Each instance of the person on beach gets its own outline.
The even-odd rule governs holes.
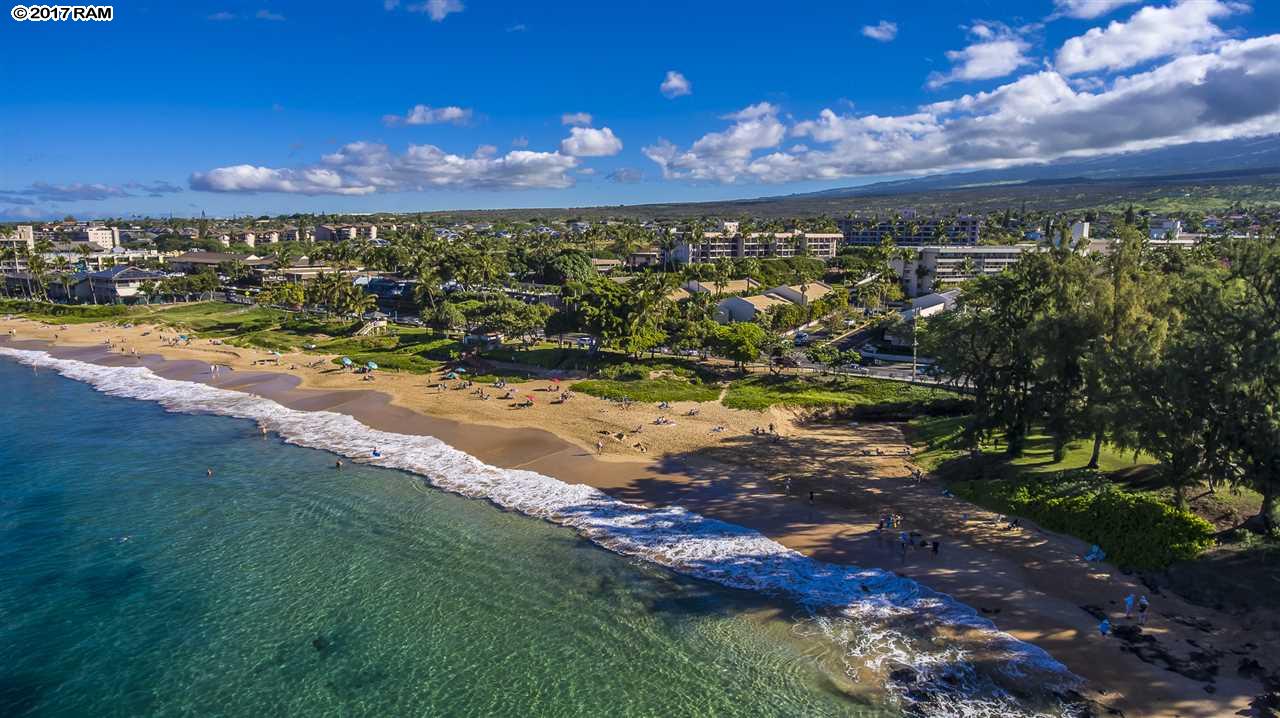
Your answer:
[[[1123,599],[1125,607],[1125,618],[1132,618],[1132,616],[1136,598],[1134,594],[1130,593]]]
[[[1148,614],[1149,604],[1147,597],[1144,595],[1138,600],[1138,625],[1145,626]]]
[[[1108,618],[1104,618],[1100,623],[1098,628],[1101,636],[1105,638],[1108,636],[1111,630],[1111,623]]]
[[[601,455],[603,451],[604,445],[601,440],[597,440],[596,445],[597,455]]]

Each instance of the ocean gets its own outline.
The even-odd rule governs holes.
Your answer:
[[[293,412],[265,399],[157,377],[143,368],[110,368],[0,348],[0,550],[0,715],[506,715],[845,715],[849,716],[1058,714],[1062,706],[1042,685],[1070,686],[1074,678],[1038,648],[1017,642],[951,599],[885,572],[827,565],[797,555],[753,532],[677,510],[647,511],[536,474],[492,468],[433,439],[376,432],[341,414]],[[970,661],[966,651],[939,637],[948,626],[987,634],[986,661]],[[333,452],[374,460],[335,470]]]

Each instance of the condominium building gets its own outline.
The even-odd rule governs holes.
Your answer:
[[[117,227],[93,226],[84,228],[75,235],[75,240],[90,242],[108,250],[121,246],[120,232]]]
[[[376,240],[378,231],[377,225],[363,223],[350,225],[320,225],[316,227],[315,236],[316,241],[337,241],[361,239],[366,240]]]
[[[836,233],[772,232],[755,232],[743,235],[735,231],[739,223],[725,222],[726,230],[721,232],[705,232],[700,240],[686,239],[679,242],[671,251],[671,261],[682,264],[714,262],[721,259],[735,259],[750,258],[763,259],[811,256],[821,259],[827,259],[835,256],[843,235]]]
[[[1001,246],[924,246],[919,248],[910,259],[894,258],[890,263],[892,268],[901,278],[904,291],[910,298],[925,295],[985,274],[997,274],[1018,261],[1024,251],[1037,251],[1037,245],[1028,244]]]
[[[0,267],[18,268],[21,260],[17,255],[23,252],[29,252],[34,249],[35,237],[33,226],[29,225],[19,225],[10,230],[0,230],[0,252],[4,255],[9,254],[5,250],[13,249],[16,255],[11,259],[0,258]]]
[[[898,246],[915,247],[946,244],[953,245],[976,245],[979,241],[982,221],[980,217],[968,215],[938,218],[916,219],[914,215],[898,219],[881,221],[853,218],[842,219],[837,221],[846,244],[856,246],[878,246],[888,237]]]

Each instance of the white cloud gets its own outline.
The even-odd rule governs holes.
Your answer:
[[[971,81],[1003,77],[1032,62],[1026,55],[1031,46],[1013,31],[1002,25],[978,22],[969,28],[970,35],[978,41],[961,50],[949,51],[945,54],[954,66],[949,73],[931,73],[927,85],[934,89],[955,81]]]
[[[377,192],[395,192],[434,189],[507,189],[566,188],[574,184],[569,172],[579,166],[576,158],[555,152],[511,151],[501,156],[464,156],[448,153],[433,145],[410,145],[404,154],[394,154],[383,143],[353,142],[322,158],[320,163],[300,168],[271,168],[247,164],[222,167],[192,174],[189,183],[193,190],[245,193],[272,192],[314,195],[365,195]]]
[[[383,121],[386,126],[440,124],[446,123],[458,125],[465,125],[473,118],[473,110],[456,106],[450,106],[439,108],[434,108],[421,104],[412,107],[405,116],[391,115],[384,115]]]
[[[861,34],[869,38],[882,42],[890,42],[896,38],[898,31],[898,27],[896,23],[882,19],[877,25],[867,25],[862,27]]]
[[[511,142],[511,146],[517,148],[524,148],[529,145],[529,141],[527,137],[523,136],[518,136],[520,137],[513,138]]]
[[[466,8],[460,0],[426,0],[426,2],[408,5],[406,9],[412,12],[426,13],[434,22],[442,22],[449,14],[461,12]]]
[[[1055,0],[1056,11],[1055,16],[1062,16],[1079,19],[1091,19],[1105,15],[1120,7],[1140,2],[1142,0]]]
[[[561,119],[562,125],[571,125],[590,126],[593,120],[591,113],[581,112],[576,113],[568,113],[562,114]]]
[[[473,156],[482,158],[495,156],[498,150],[496,146],[488,144],[484,144],[477,147],[477,148],[473,154]]]
[[[226,11],[220,11],[207,16],[207,19],[213,21],[229,21],[234,20],[238,17],[233,13]]]
[[[786,129],[777,117],[777,107],[767,102],[762,102],[723,118],[735,121],[726,131],[709,133],[693,143],[688,150],[682,151],[666,140],[660,140],[654,145],[642,149],[643,153],[661,167],[665,177],[732,182],[748,173],[753,151],[777,146],[786,135]]]
[[[35,182],[25,188],[9,190],[0,189],[0,201],[14,204],[29,205],[35,202],[49,203],[87,201],[98,201],[141,196],[139,194],[156,197],[172,193],[183,192],[182,188],[162,180],[151,182],[129,182],[123,185],[112,185],[101,183],[86,183],[54,184],[43,182]]]
[[[262,9],[256,12],[255,17],[260,20],[277,21],[283,21],[286,19],[283,14],[272,12],[266,9]]]
[[[660,91],[669,99],[691,94],[691,84],[683,74],[674,70],[669,70],[660,86]]]
[[[396,9],[400,5],[400,0],[384,0],[384,9],[387,11],[391,11]]]
[[[1084,34],[1067,40],[1056,54],[1056,70],[1068,75],[1104,70],[1109,71],[1123,70],[1153,59],[1174,56],[1202,47],[1208,42],[1224,37],[1225,33],[1212,22],[1212,18],[1228,15],[1248,9],[1243,5],[1215,0],[1182,0],[1175,5],[1164,7],[1144,7],[1126,21],[1113,21],[1105,29],[1094,27]]]
[[[1187,143],[1273,134],[1280,120],[1280,34],[1247,40],[1225,42],[1212,51],[1177,58],[1152,70],[1118,78],[1097,91],[1076,89],[1057,71],[1045,70],[1024,76],[995,89],[918,107],[914,113],[892,116],[841,114],[826,108],[816,118],[783,126],[774,107],[765,102],[725,118],[733,122],[725,131],[708,133],[684,150],[664,140],[643,149],[643,153],[659,165],[666,178],[688,180],[775,182],[973,169],[1037,163],[1070,156],[1093,156]],[[781,149],[786,134],[809,140],[804,146]]]
[[[560,148],[561,153],[572,157],[595,156],[610,156],[618,154],[623,148],[622,141],[616,137],[610,128],[606,127],[599,129],[575,126],[571,128],[569,137],[564,139],[561,143]]]

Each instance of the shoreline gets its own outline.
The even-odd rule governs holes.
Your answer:
[[[871,434],[862,440],[878,445],[892,441],[896,428],[867,426],[854,433],[846,427],[787,427],[788,439],[782,447],[763,446],[765,455],[754,462],[750,451],[762,448],[735,443],[700,453],[668,452],[650,459],[608,457],[603,461],[578,443],[545,429],[468,423],[407,408],[382,386],[352,388],[308,387],[305,379],[278,368],[240,368],[217,381],[208,373],[208,364],[191,356],[166,359],[162,350],[138,358],[106,353],[101,345],[24,346],[21,340],[9,346],[45,350],[59,357],[115,366],[146,366],[161,376],[255,394],[303,411],[329,410],[347,414],[378,430],[432,436],[491,465],[534,471],[570,484],[588,484],[618,499],[652,507],[677,505],[703,515],[753,529],[786,546],[821,561],[888,570],[961,600],[995,621],[1000,630],[1040,647],[1086,680],[1085,697],[1133,715],[1215,716],[1243,709],[1262,690],[1250,681],[1224,675],[1216,678],[1216,694],[1206,694],[1203,683],[1158,667],[1095,635],[1096,620],[1081,608],[1081,601],[1107,606],[1129,591],[1146,591],[1139,583],[1106,566],[1086,565],[1076,560],[1082,542],[1030,528],[1014,536],[960,521],[959,512],[987,515],[978,508],[937,496],[936,487],[914,486],[903,475],[864,477],[868,491],[897,506],[914,521],[946,536],[941,555],[934,560],[916,553],[900,562],[872,538],[876,513],[788,499],[769,478],[771,469],[790,469],[786,455],[808,452],[810,465],[839,459],[816,451],[832,443],[847,453],[856,443],[840,444],[846,434]],[[1187,638],[1231,644],[1236,629],[1211,638],[1166,617],[1208,614],[1216,627],[1228,619],[1167,596],[1155,597],[1156,619],[1148,629],[1170,653],[1182,651]],[[721,460],[717,453],[738,453],[755,471]],[[24,321],[24,330],[44,326]],[[22,330],[19,340],[36,333]],[[113,326],[112,336],[127,333]]]

